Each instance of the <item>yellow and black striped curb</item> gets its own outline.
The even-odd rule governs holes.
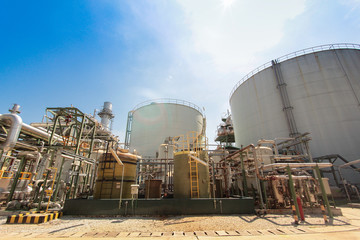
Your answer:
[[[56,211],[52,212],[48,212],[40,211],[42,212],[34,211],[33,212],[22,214],[8,216],[6,223],[9,224],[20,224],[24,223],[33,224],[44,223],[61,217],[64,213]]]

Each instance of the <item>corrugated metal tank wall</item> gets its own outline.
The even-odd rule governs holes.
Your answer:
[[[120,198],[121,186],[121,182],[123,182],[122,198],[131,198],[131,185],[136,183],[136,169],[137,161],[136,156],[130,156],[128,157],[123,154],[119,154],[118,156],[121,160],[125,166],[120,165],[110,153],[103,153],[99,160],[99,164],[97,170],[97,174],[95,187],[94,192],[94,199],[116,199]],[[123,168],[124,167],[124,176],[122,178]]]
[[[331,154],[339,154],[351,161],[360,158],[360,107],[359,103],[360,95],[360,51],[356,49],[345,49],[325,50],[311,53],[296,57],[280,62],[280,67],[286,86],[297,128],[300,133],[310,132],[312,139],[310,146],[313,157]],[[235,90],[230,98],[230,102],[237,146],[255,143],[261,138],[270,139],[289,136],[289,130],[274,72],[272,67],[267,67],[247,79]],[[352,180],[360,182],[360,175],[353,172]]]
[[[195,131],[201,134],[203,127],[203,116],[200,109],[195,105],[185,101],[178,100],[174,103],[158,102],[155,101],[147,105],[140,107],[133,111],[133,117],[131,130],[130,149],[132,152],[136,148],[137,153],[143,157],[150,157],[155,158],[160,145],[164,143],[167,138],[185,134],[190,131]]]

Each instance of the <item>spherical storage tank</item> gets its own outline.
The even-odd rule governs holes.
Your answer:
[[[131,151],[137,150],[135,151],[144,158],[156,158],[159,150],[159,146],[171,138],[184,134],[190,131],[202,132],[204,127],[204,117],[201,109],[195,105],[187,101],[171,99],[158,99],[142,103],[135,107],[132,113],[131,130],[129,131],[130,137],[129,146]]]
[[[311,133],[310,147],[313,157],[323,156],[329,154],[339,154],[349,161],[360,159],[360,45],[354,44],[334,44],[320,46],[299,51],[285,56],[263,65],[246,76],[236,85],[230,96],[230,103],[237,147],[257,142],[260,138],[271,139],[289,136],[307,132]],[[360,174],[353,172],[346,176],[354,183],[360,183]]]

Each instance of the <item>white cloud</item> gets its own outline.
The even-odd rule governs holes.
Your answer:
[[[360,23],[360,0],[340,0],[340,3],[344,5],[349,7],[350,8],[346,15],[345,14],[345,19],[347,19],[354,18],[357,22],[358,26]]]
[[[154,90],[155,89],[145,88],[139,88],[141,89],[137,89],[136,94],[137,92],[137,95],[146,100],[153,99],[157,99],[162,97],[160,93],[159,95],[159,92]]]
[[[305,0],[294,0],[264,1],[258,0],[246,1],[234,0],[227,5],[226,12],[223,8],[225,0],[205,0],[201,1],[185,0],[178,0],[178,4],[182,6],[186,15],[186,22],[191,30],[191,36],[194,49],[197,53],[208,54],[217,70],[221,72],[225,72],[242,70],[244,65],[254,61],[253,56],[258,53],[279,43],[284,33],[284,24],[289,20],[294,18],[305,10]]]
[[[205,106],[208,119],[208,134],[211,141],[214,136],[214,132],[223,112],[228,108],[229,93],[237,81],[248,72],[262,63],[263,59],[258,60],[263,51],[272,47],[280,42],[284,34],[284,27],[287,22],[302,13],[305,9],[305,0],[288,0],[266,1],[254,0],[250,1],[240,0],[178,0],[176,4],[163,1],[158,2],[150,1],[145,2],[145,7],[137,2],[130,1],[130,8],[137,21],[136,25],[151,34],[162,46],[165,51],[171,58],[166,64],[159,67],[159,60],[146,51],[144,57],[155,59],[150,65],[143,66],[143,69],[148,69],[148,74],[144,74],[147,83],[151,82],[153,86],[147,84],[136,89],[137,97],[145,100],[166,97],[177,98],[190,101],[201,107]]]

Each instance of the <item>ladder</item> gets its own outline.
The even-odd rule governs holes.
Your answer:
[[[189,153],[189,157],[190,175],[190,180],[191,194],[191,198],[199,198],[199,187],[198,170],[198,164],[192,157],[191,159],[191,155]]]

